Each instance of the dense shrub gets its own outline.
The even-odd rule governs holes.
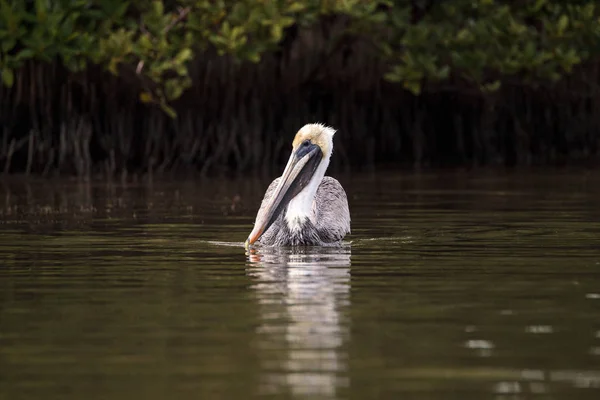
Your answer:
[[[0,114],[2,133],[0,158],[5,170],[37,171],[68,170],[84,176],[97,169],[109,173],[193,165],[203,171],[219,164],[251,169],[265,167],[264,159],[276,160],[281,148],[280,138],[263,133],[296,128],[308,117],[326,119],[342,128],[349,127],[361,144],[353,148],[340,148],[336,160],[372,162],[375,154],[386,161],[400,159],[423,165],[445,155],[460,162],[489,163],[530,160],[542,153],[547,160],[561,154],[593,155],[597,152],[599,122],[592,111],[597,103],[598,64],[600,51],[600,5],[595,1],[529,0],[414,0],[410,1],[318,0],[0,0]],[[155,104],[176,121],[151,111]],[[544,126],[545,134],[537,133],[535,126]],[[552,97],[543,91],[555,87]],[[141,112],[140,103],[150,105]],[[434,112],[438,120],[426,118]]]
[[[496,90],[506,78],[532,84],[556,80],[582,62],[600,53],[600,6],[594,1],[535,0],[522,2],[485,0],[422,1],[306,0],[174,0],[170,1],[120,0],[38,0],[34,1],[0,0],[1,80],[10,87],[14,81],[14,74],[30,59],[47,62],[58,59],[73,72],[83,69],[91,63],[101,65],[116,75],[130,69],[140,80],[142,101],[157,101],[169,112],[168,102],[179,97],[191,85],[187,65],[195,57],[201,57],[208,48],[241,61],[259,62],[263,53],[275,50],[284,41],[286,28],[314,24],[320,17],[335,16],[347,19],[345,32],[330,36],[331,46],[345,35],[359,36],[371,41],[380,56],[390,63],[386,78],[401,83],[412,92],[419,93],[424,84],[441,84],[452,76],[467,87],[474,86],[484,91]]]

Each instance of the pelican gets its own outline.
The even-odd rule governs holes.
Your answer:
[[[269,186],[263,199],[255,221],[254,227],[245,244],[246,248],[255,243],[264,246],[339,246],[344,236],[350,232],[350,217],[346,194],[340,183],[335,179],[325,175],[333,149],[333,137],[336,131],[332,128],[318,123],[305,125],[297,132],[292,144],[292,152],[281,177],[275,179]]]

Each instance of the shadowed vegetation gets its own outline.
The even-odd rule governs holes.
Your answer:
[[[524,165],[595,161],[598,157],[600,120],[595,111],[599,105],[600,6],[594,1],[533,0],[524,2],[483,0],[413,1],[262,1],[256,0],[234,1],[0,0],[0,68],[3,84],[0,90],[0,167],[6,173],[65,173],[85,177],[97,174],[116,176],[192,171],[200,172],[270,170],[282,162],[294,132],[306,122],[323,121],[339,129],[333,167],[382,164],[397,166],[494,165]]]

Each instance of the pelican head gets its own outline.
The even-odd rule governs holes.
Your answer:
[[[254,227],[246,242],[246,246],[254,244],[269,228],[281,213],[286,210],[285,220],[291,230],[298,229],[306,218],[313,220],[316,216],[313,211],[314,197],[327,169],[333,149],[333,138],[335,130],[322,124],[315,123],[306,125],[297,132],[292,144],[292,152],[282,175],[273,193],[269,198],[266,204],[259,210]]]

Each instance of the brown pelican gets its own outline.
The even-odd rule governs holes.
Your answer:
[[[246,242],[246,247],[255,243],[266,246],[304,246],[309,245],[332,246],[339,245],[346,234],[350,232],[350,217],[346,194],[340,183],[335,179],[325,175],[333,149],[334,129],[320,124],[307,124],[298,131],[293,141],[291,155],[281,177],[274,180],[267,189],[256,218],[254,227]]]

